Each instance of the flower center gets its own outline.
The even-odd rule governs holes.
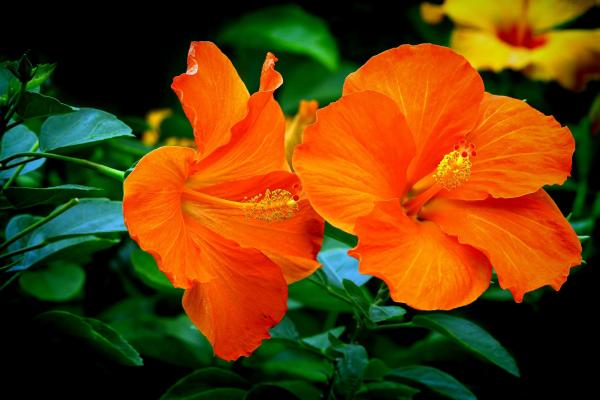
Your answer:
[[[447,189],[453,189],[457,187],[468,180],[470,176],[472,163],[470,157],[476,156],[475,145],[471,143],[467,144],[463,139],[459,144],[455,145],[453,150],[445,155],[442,160],[438,165],[435,172],[432,177],[436,183]]]
[[[502,41],[512,46],[530,49],[534,49],[544,45],[548,41],[545,35],[536,35],[530,27],[519,23],[497,30],[497,37]]]
[[[244,208],[246,218],[269,222],[287,220],[293,217],[299,208],[297,201],[298,197],[286,190],[282,189],[273,189],[275,190],[266,189],[265,194],[258,194],[248,199],[244,199],[243,204],[250,206]]]
[[[408,199],[402,203],[407,215],[417,215],[423,206],[439,193],[444,188],[448,190],[454,189],[470,179],[472,163],[471,158],[476,156],[475,144],[467,143],[466,140],[462,140],[454,146],[454,149],[445,155],[438,165],[434,173],[425,177],[415,184],[412,189]]]

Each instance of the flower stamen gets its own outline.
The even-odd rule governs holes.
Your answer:
[[[475,144],[467,144],[463,139],[459,144],[455,145],[453,150],[445,155],[437,167],[435,172],[432,176],[435,182],[440,185],[449,190],[454,189],[470,179],[472,163],[470,157],[476,157]]]
[[[248,199],[244,199],[244,204],[251,205],[245,209],[245,214],[246,218],[269,222],[287,220],[293,217],[299,209],[298,202],[298,197],[293,195],[289,191],[282,189],[275,189],[273,190],[267,189],[264,194],[258,194]]]

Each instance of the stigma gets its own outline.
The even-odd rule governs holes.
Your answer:
[[[432,177],[437,184],[449,190],[453,189],[468,181],[470,177],[472,164],[471,157],[476,157],[475,145],[471,143],[467,144],[466,140],[462,140],[455,145],[453,150],[445,155],[438,165],[435,172]]]
[[[294,195],[289,191],[282,189],[273,189],[275,190],[266,189],[265,194],[258,194],[248,199],[244,199],[243,203],[248,206],[244,209],[246,218],[269,222],[280,221],[291,219],[299,210],[298,201],[298,196]]]

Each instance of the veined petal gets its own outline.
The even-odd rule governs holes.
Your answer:
[[[581,264],[581,245],[575,233],[552,200],[544,191],[540,191],[529,195],[512,199],[489,199],[471,202],[458,200],[436,199],[427,205],[421,212],[422,217],[437,224],[449,235],[457,236],[460,243],[468,244],[478,249],[488,256],[498,275],[500,286],[511,291],[516,301],[521,301],[524,294],[548,284],[558,290],[567,278],[570,268]]]
[[[352,93],[369,90],[384,94],[394,100],[405,118],[416,145],[416,155],[409,169],[409,182],[414,183],[427,174],[432,172],[443,157],[477,122],[477,113],[484,91],[483,82],[478,74],[463,57],[444,47],[426,44],[415,46],[405,45],[383,52],[373,57],[359,69],[347,77],[343,92],[344,96]]]
[[[183,207],[187,215],[198,223],[243,246],[259,249],[281,266],[289,283],[306,277],[319,267],[316,256],[321,246],[324,224],[323,220],[312,208],[309,202],[302,194],[299,178],[291,173],[280,171],[266,175],[255,177],[241,181],[230,182],[206,188],[200,191],[187,188],[183,195]]]
[[[281,85],[282,79],[280,74],[274,70],[274,64],[277,59],[269,52],[263,66],[261,81],[261,90],[250,97],[247,115],[233,127],[231,141],[203,160],[199,166],[201,175],[191,177],[188,186],[199,189],[218,184],[238,180],[242,180],[280,170],[290,171],[286,161],[284,140],[285,134],[285,118],[279,105],[273,97],[273,91]]]
[[[500,40],[495,31],[480,30],[469,28],[458,27],[453,30],[450,42],[451,48],[466,58],[471,64],[475,68],[479,70],[490,70],[495,72],[499,72],[506,69],[522,70],[530,64],[532,55],[531,49],[513,46]]]
[[[593,30],[574,30],[552,31],[546,34],[547,42],[533,51],[531,55],[531,64],[524,72],[533,79],[544,80],[556,80],[563,86],[569,89],[576,90],[583,89],[589,79],[596,79],[600,77],[600,29]]]
[[[192,42],[188,56],[188,68],[186,73],[175,77],[172,88],[180,99],[184,110],[193,128],[197,149],[202,156],[207,156],[217,148],[229,142],[231,137],[231,128],[246,116],[249,94],[245,86],[228,58],[212,42]]]
[[[393,101],[384,95],[373,92],[363,92],[346,96],[317,112],[317,121],[305,129],[303,143],[296,147],[293,164],[302,181],[305,190],[314,208],[328,221],[339,228],[352,233],[356,218],[369,213],[375,201],[401,197],[405,190],[406,182],[406,169],[415,151],[411,135],[404,118]]]
[[[196,154],[194,150],[187,148],[166,146],[155,150],[143,157],[125,181],[123,207],[125,222],[132,238],[146,251],[154,256],[160,269],[165,273],[176,287],[189,288],[193,281],[208,281],[214,277],[214,272],[208,266],[199,263],[201,252],[198,246],[200,238],[198,232],[189,227],[188,218],[182,212],[182,193],[186,179],[193,171]]]
[[[216,272],[215,279],[205,283],[197,283],[185,291],[183,302],[184,309],[192,321],[212,344],[216,355],[225,360],[234,360],[242,356],[249,356],[260,344],[265,339],[270,338],[269,329],[279,322],[287,310],[287,285],[279,267],[258,251],[254,249],[245,249],[205,229],[201,245],[203,250],[197,262],[201,265],[206,265]]]
[[[357,219],[356,230],[359,240],[358,246],[348,253],[360,260],[359,266],[361,273],[372,275],[384,280],[388,286],[393,300],[407,304],[414,308],[425,310],[451,309],[471,303],[485,291],[491,279],[491,265],[483,254],[468,245],[459,244],[456,239],[446,235],[433,223],[415,221],[404,215],[397,201],[378,202],[371,214]]]
[[[490,195],[497,198],[505,198],[516,197],[535,192],[545,185],[562,184],[570,174],[573,153],[575,146],[574,138],[567,127],[562,127],[553,117],[544,115],[530,106],[525,102],[507,97],[493,95],[486,93],[481,107],[478,125],[467,137],[468,141],[476,145],[477,155],[472,160],[471,176],[468,181],[457,188],[446,193],[447,197],[468,200],[484,199]]]

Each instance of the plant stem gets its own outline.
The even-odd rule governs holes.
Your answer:
[[[349,299],[341,295],[332,289],[327,285],[321,282],[317,279],[312,276],[308,278],[308,281],[326,290],[328,293],[342,301],[354,307],[354,303]]]
[[[19,272],[18,272],[14,274],[1,285],[3,286],[0,286],[0,291],[4,290],[7,287],[18,277],[20,276],[21,272],[20,270]]]
[[[59,160],[82,166],[86,168],[94,170],[104,175],[119,181],[123,183],[125,172],[104,165],[95,163],[87,160],[50,153],[40,152],[24,152],[22,153],[17,153],[0,161],[0,170],[14,167],[14,166],[27,163],[39,158],[46,158]],[[17,158],[21,158],[22,157],[31,157],[31,158],[11,165],[7,165],[8,162]]]
[[[406,328],[412,328],[419,327],[412,322],[407,322],[405,323],[398,323],[383,325],[379,325],[374,327],[368,328],[371,330],[385,330],[389,329]]]
[[[20,174],[26,165],[24,164],[20,165],[19,165],[7,182],[3,185],[2,190],[5,190],[12,185],[12,184]],[[31,146],[30,152],[34,152],[38,149],[39,145],[39,141],[36,141],[32,147]]]
[[[4,250],[11,244],[30,233],[37,228],[43,225],[51,220],[55,218],[80,202],[78,198],[75,198],[70,200],[70,201],[59,207],[53,211],[45,217],[29,226],[6,241],[0,245],[0,252]]]
[[[8,129],[7,125],[10,121],[16,110],[23,94],[26,90],[27,83],[21,82],[19,90],[13,99],[11,99],[10,104],[6,113],[2,118],[0,122],[0,134],[2,134]]]
[[[30,246],[19,249],[12,252],[7,253],[3,254],[0,255],[0,260],[6,259],[26,252],[40,248],[48,244],[48,242],[44,241],[43,242]],[[8,266],[3,266],[5,267],[0,267],[0,270],[4,269]]]

